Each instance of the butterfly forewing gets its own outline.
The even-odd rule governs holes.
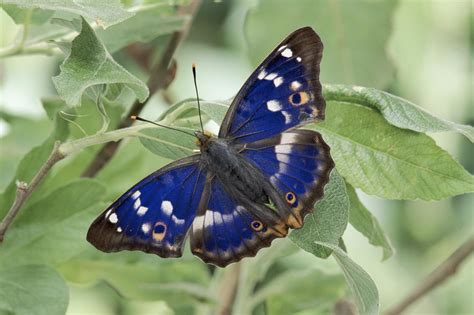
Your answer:
[[[140,250],[153,253],[163,257],[178,257],[182,255],[182,249],[186,234],[193,221],[203,190],[206,173],[203,169],[198,156],[192,156],[172,163],[142,180],[116,201],[96,219],[89,229],[87,238],[94,246],[103,251],[110,252],[125,250]]]
[[[238,142],[250,142],[270,137],[280,133],[287,129],[315,121],[324,119],[325,100],[322,96],[321,85],[319,81],[320,63],[322,56],[323,45],[318,35],[309,26],[298,30],[288,36],[262,63],[249,78],[237,95],[224,119],[218,136],[233,139]]]

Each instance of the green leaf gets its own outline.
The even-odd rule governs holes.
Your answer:
[[[106,205],[100,202],[105,194],[105,187],[95,180],[87,179],[80,179],[54,191],[45,197],[23,209],[11,226],[0,249],[0,264],[2,268],[18,265],[35,263],[56,265],[73,257],[85,250],[88,246],[85,240],[88,227],[100,210],[104,209]]]
[[[329,243],[317,242],[317,244],[325,247],[328,249],[333,251],[333,256],[343,271],[347,283],[353,295],[360,314],[369,315],[379,315],[379,294],[376,285],[369,275],[359,266],[353,261],[338,247]]]
[[[97,35],[105,45],[110,53],[112,53],[132,43],[138,42],[147,43],[160,36],[172,33],[182,27],[188,17],[176,15],[176,11],[172,5],[163,5],[158,7],[152,7],[148,10],[140,11],[133,17],[121,23],[110,27],[105,30],[100,29],[96,31]]]
[[[287,0],[261,0],[251,10],[246,20],[245,33],[249,46],[250,57],[255,66],[263,60],[285,36],[300,27],[307,25],[312,26],[320,36],[325,47],[323,53],[321,77],[322,82],[366,85],[380,88],[388,85],[393,77],[393,67],[386,53],[386,46],[391,35],[392,19],[396,6],[397,1],[348,1],[336,0],[328,1],[301,0],[295,5],[289,5]],[[268,31],[270,25],[272,30]]]
[[[47,159],[51,153],[56,141],[63,141],[68,137],[69,133],[68,123],[59,116],[58,113],[61,108],[59,106],[56,110],[55,126],[49,137],[40,145],[30,150],[21,160],[18,166],[14,177],[5,190],[0,196],[0,218],[4,216],[11,205],[15,197],[16,187],[16,182],[19,181],[29,182]],[[48,109],[48,111],[55,111],[52,109]]]
[[[34,8],[39,8],[44,10],[63,11],[83,16],[91,20],[95,21],[100,25],[106,27],[120,22],[129,18],[135,14],[133,14],[124,10],[119,0],[105,0],[101,1],[79,0],[3,0],[2,4],[12,4],[21,8],[25,8],[29,9]]]
[[[193,149],[198,149],[195,142],[195,138],[189,135],[189,136],[182,134],[177,131],[163,128],[147,128],[140,131],[141,134],[140,139],[141,143],[149,150],[153,153],[159,156],[174,160],[175,159],[182,158],[193,154]],[[185,130],[188,132],[192,132],[195,130],[189,129]]]
[[[196,99],[187,99],[177,103],[172,106],[161,115],[159,119],[165,124],[174,124],[188,127],[194,124],[200,128],[199,123],[199,119],[193,119],[198,117],[198,107]],[[220,124],[229,108],[231,100],[226,101],[200,101],[201,113],[203,116],[203,123],[205,121],[206,116],[217,123]]]
[[[343,234],[346,228],[348,220],[348,213],[350,205],[345,186],[344,180],[335,169],[330,176],[330,181],[326,186],[324,190],[325,194],[322,200],[317,203],[314,211],[305,218],[305,223],[301,229],[292,231],[289,237],[294,243],[306,251],[311,253],[319,257],[324,258],[329,256],[332,252],[325,248],[314,243],[316,241],[327,242],[337,246],[339,239]]]
[[[380,246],[383,250],[383,260],[390,258],[393,254],[394,250],[388,238],[382,229],[376,217],[371,214],[369,210],[365,207],[359,199],[354,188],[350,184],[346,183],[346,190],[348,194],[350,202],[349,221],[352,226],[369,239],[369,243],[375,246]]]
[[[62,278],[53,270],[45,266],[32,265],[28,265],[2,270],[0,270],[0,313],[5,310],[7,314],[24,315],[28,315],[32,314],[41,315],[62,315],[66,313],[69,299],[68,287]]]
[[[456,195],[470,192],[474,190],[474,178],[456,161],[445,151],[438,147],[431,138],[423,134],[404,129],[400,129],[388,124],[384,118],[376,111],[370,108],[358,105],[348,106],[343,102],[329,101],[326,110],[326,121],[310,126],[310,128],[320,131],[331,148],[331,154],[341,175],[353,186],[361,189],[366,193],[389,199],[410,199],[437,200]]]
[[[23,24],[28,19],[27,23],[28,22],[32,24],[36,24],[40,25],[46,23],[53,15],[55,11],[47,10],[40,10],[36,9],[32,10],[30,18],[28,18],[28,11],[32,9],[27,9],[21,8],[15,5],[9,4],[5,4],[1,3],[0,6],[13,20],[17,24]]]
[[[413,130],[420,132],[432,132],[453,131],[461,133],[465,136],[472,142],[474,141],[474,127],[455,123],[437,117],[431,114],[422,108],[404,99],[386,92],[377,89],[357,86],[339,85],[325,85],[323,90],[326,101],[335,101],[342,102],[370,107],[378,110],[389,123],[400,128]]]
[[[184,258],[177,260],[161,258],[155,255],[148,255],[138,252],[123,252],[112,254],[100,253],[91,248],[91,250],[63,264],[58,268],[67,281],[82,285],[90,285],[104,280],[126,298],[145,300],[158,300],[166,298],[167,302],[173,304],[184,303],[184,298],[195,297],[195,293],[185,289],[180,285],[172,286],[178,283],[192,283],[194,288],[198,286],[204,287],[209,281],[208,271],[206,265],[196,260],[189,261]],[[203,290],[202,297],[210,298]]]
[[[120,83],[131,89],[140,101],[144,101],[148,96],[149,92],[147,86],[141,81],[116,62],[107,51],[103,43],[99,40],[94,32],[87,22],[83,19],[81,33],[73,40],[70,54],[65,60],[60,67],[61,71],[59,75],[52,78],[59,95],[70,105],[76,105],[80,103],[81,97],[85,90],[90,87],[95,85]]]

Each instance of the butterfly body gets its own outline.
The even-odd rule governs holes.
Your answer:
[[[275,238],[286,237],[290,228],[299,228],[303,226],[305,216],[312,211],[316,201],[322,197],[324,188],[334,164],[329,154],[329,148],[324,142],[320,134],[314,131],[295,129],[302,125],[324,119],[325,102],[322,96],[319,80],[319,65],[322,54],[322,44],[316,33],[308,27],[293,32],[269,55],[250,77],[239,92],[228,110],[217,137],[205,132],[195,131],[200,153],[174,162],[143,179],[118,199],[98,217],[90,228],[86,239],[101,251],[139,250],[156,254],[162,257],[181,257],[185,239],[189,236],[192,253],[208,263],[223,267],[244,257],[253,256],[263,247],[268,247]]]

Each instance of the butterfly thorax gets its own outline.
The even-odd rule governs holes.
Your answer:
[[[237,198],[247,198],[255,202],[268,203],[268,197],[264,189],[266,181],[262,173],[240,155],[236,148],[228,140],[210,136],[198,132],[197,136],[200,143],[201,158],[205,166],[211,174],[217,176],[221,182],[225,183],[225,187],[228,187],[229,193]]]

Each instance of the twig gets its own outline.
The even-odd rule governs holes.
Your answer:
[[[165,51],[156,66],[151,71],[151,75],[147,83],[151,96],[159,90],[167,87],[174,76],[176,72],[176,65],[168,67],[172,61],[172,58],[177,48],[186,36],[191,26],[193,20],[201,4],[201,0],[193,0],[188,6],[181,8],[179,13],[183,15],[190,15],[190,19],[186,23],[181,29],[173,33]],[[109,162],[116,152],[121,141],[108,143],[103,146],[81,176],[84,177],[93,177]],[[118,128],[123,128],[131,126],[132,122],[130,115],[138,115],[146,105],[146,101],[142,103],[137,100],[132,106],[127,114],[120,123]]]
[[[233,306],[237,292],[239,283],[241,262],[237,262],[237,263],[229,267],[230,270],[226,273],[222,281],[222,287],[219,293],[219,298],[220,304],[219,309],[217,314],[222,315],[231,315],[232,313]]]
[[[4,237],[7,230],[11,224],[18,213],[22,206],[29,196],[35,189],[47,174],[54,164],[64,158],[64,156],[59,150],[60,143],[56,142],[52,151],[50,155],[46,161],[35,175],[29,184],[20,181],[17,185],[17,189],[16,196],[14,202],[6,215],[0,224],[0,242],[3,242]]]
[[[441,284],[450,277],[454,275],[463,261],[469,257],[474,251],[474,237],[471,237],[452,253],[453,254],[440,265],[417,287],[406,297],[400,302],[385,312],[385,315],[395,315],[400,314],[412,304]]]

